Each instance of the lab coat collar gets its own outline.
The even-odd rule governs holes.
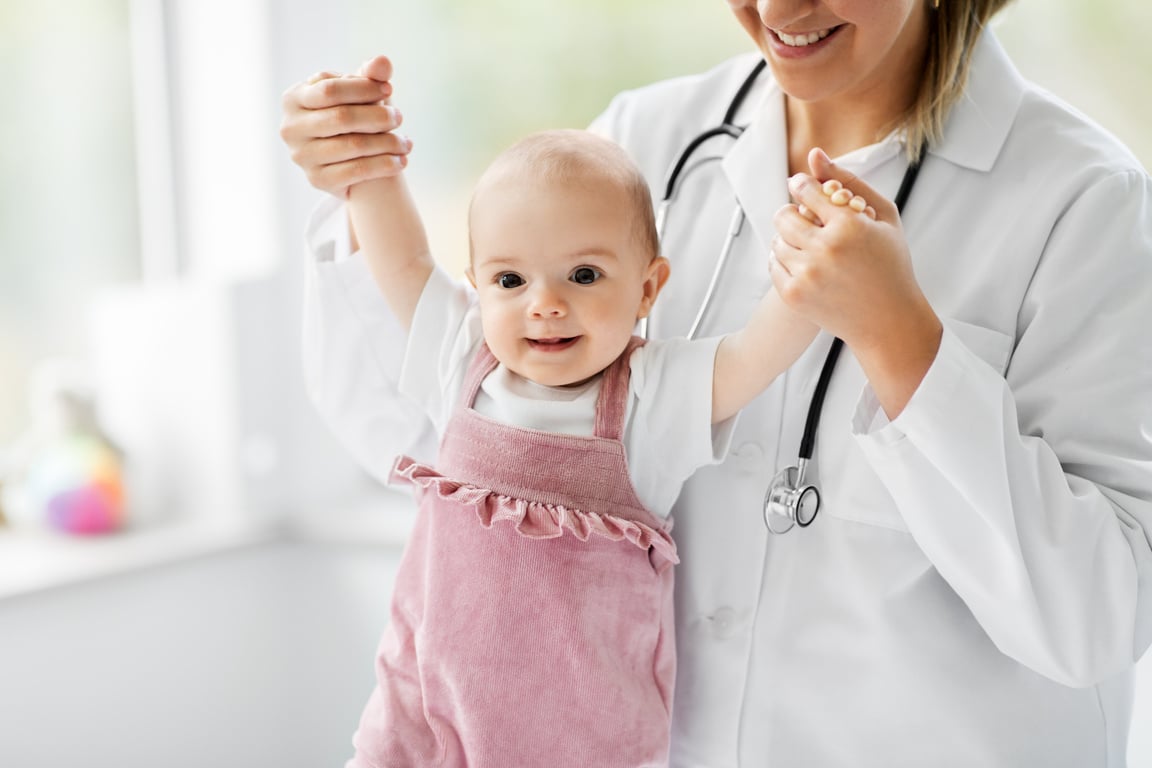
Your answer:
[[[1023,99],[1027,84],[990,30],[985,30],[975,46],[964,96],[954,105],[945,121],[943,139],[930,149],[930,153],[957,165],[985,172],[992,168],[1005,143]]]
[[[980,171],[990,171],[1001,152],[1024,96],[1027,84],[990,30],[985,30],[975,45],[966,92],[946,118],[943,139],[930,148],[930,153],[957,165]],[[783,94],[768,70],[760,76],[766,83],[759,87],[758,103],[750,97],[749,104],[756,104],[756,116],[725,157],[723,168],[736,197],[763,246],[767,247],[775,231],[773,216],[778,208],[790,200],[786,184],[788,174],[786,124]],[[903,145],[898,136],[892,135],[879,143],[844,156],[843,161],[859,175],[890,157]]]

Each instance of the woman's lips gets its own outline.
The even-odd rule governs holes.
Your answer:
[[[825,47],[844,25],[839,25],[834,27],[808,32],[789,33],[773,29],[769,29],[769,38],[773,49],[779,56],[787,58],[799,58],[811,55]]]

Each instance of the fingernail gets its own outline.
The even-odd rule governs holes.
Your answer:
[[[796,174],[788,178],[788,185],[791,190],[798,191],[802,189],[806,182],[805,174]]]

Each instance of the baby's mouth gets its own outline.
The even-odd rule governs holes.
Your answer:
[[[553,337],[533,339],[527,339],[530,346],[534,349],[547,352],[552,351],[560,351],[568,348],[578,341],[580,337],[577,336],[573,337]]]

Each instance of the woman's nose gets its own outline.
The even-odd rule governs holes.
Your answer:
[[[814,4],[811,0],[756,0],[752,4],[756,6],[758,14],[763,24],[771,28],[783,28],[794,21],[810,13]]]

